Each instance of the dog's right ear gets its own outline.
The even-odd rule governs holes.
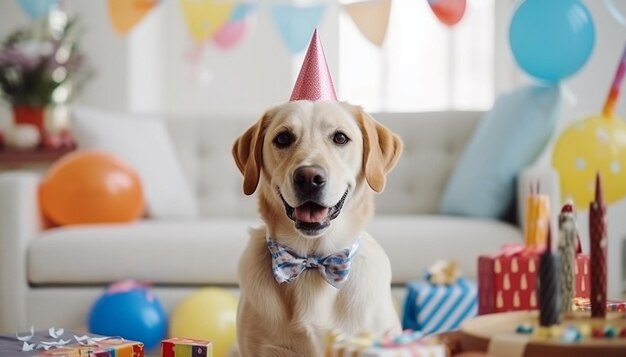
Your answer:
[[[243,190],[246,195],[250,195],[254,193],[257,187],[259,182],[263,158],[262,155],[265,131],[266,131],[269,115],[267,112],[263,117],[241,135],[235,142],[232,149],[233,156],[238,168],[244,177]]]

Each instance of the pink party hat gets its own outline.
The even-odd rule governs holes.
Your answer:
[[[304,100],[331,100],[336,101],[337,99],[329,69],[325,57],[322,45],[317,33],[317,28],[313,34],[298,77],[289,101]]]

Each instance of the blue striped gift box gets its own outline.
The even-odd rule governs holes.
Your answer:
[[[425,334],[429,334],[457,329],[463,321],[477,315],[477,286],[475,282],[461,277],[454,285],[434,285],[425,279],[421,281],[407,283],[407,296],[405,302],[403,314],[403,328],[421,332]]]

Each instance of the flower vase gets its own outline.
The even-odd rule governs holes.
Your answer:
[[[39,131],[40,137],[44,137],[45,127],[45,122],[44,120],[46,107],[30,106],[14,106],[13,109],[14,124],[27,124],[34,125],[37,129]]]

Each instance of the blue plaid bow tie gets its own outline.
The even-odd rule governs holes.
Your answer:
[[[325,280],[335,288],[339,288],[347,279],[350,271],[351,261],[359,246],[360,240],[354,243],[351,248],[346,248],[339,252],[325,257],[309,256],[311,257],[300,257],[288,247],[280,244],[268,237],[267,242],[268,248],[272,256],[272,271],[275,278],[280,284],[293,282],[304,270],[311,269],[317,269]]]

